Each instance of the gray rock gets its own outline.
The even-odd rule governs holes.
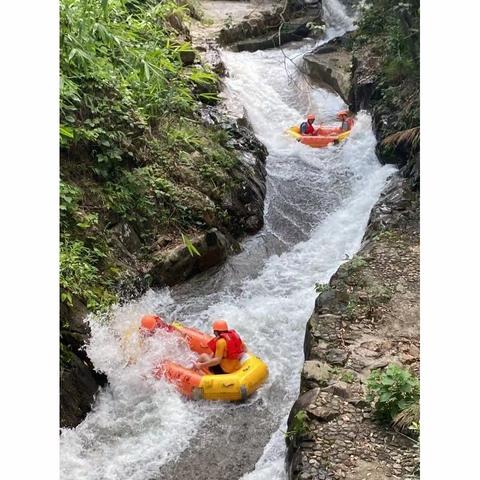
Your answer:
[[[142,243],[138,235],[133,228],[133,227],[126,222],[122,221],[117,224],[111,228],[111,232],[117,237],[119,241],[130,253],[134,253],[140,249],[142,245]]]
[[[72,352],[70,358],[70,364],[68,367],[62,366],[60,370],[60,427],[65,427],[72,428],[78,425],[82,421],[89,410],[99,386],[99,382],[94,373],[91,366],[87,364]]]
[[[332,349],[326,352],[326,359],[330,364],[340,366],[344,366],[348,358],[349,354],[345,350],[339,349]]]
[[[330,367],[326,363],[315,360],[307,360],[304,364],[301,376],[303,381],[304,380],[308,383],[314,382],[313,383],[319,386],[326,386],[328,383],[331,377]]]
[[[196,55],[194,50],[181,50],[180,53],[180,59],[183,65],[183,66],[187,66],[192,65],[195,61]]]
[[[201,255],[192,254],[185,245],[178,246],[171,250],[166,252],[162,251],[157,258],[153,260],[153,266],[149,269],[149,274],[152,279],[152,285],[156,286],[173,285],[187,279],[200,272],[204,271],[213,266],[221,263],[226,259],[228,254],[231,249],[235,248],[236,244],[232,237],[227,237],[216,229],[212,229],[204,234],[191,239],[193,245]]]
[[[337,93],[346,103],[349,103],[349,99],[351,88],[351,77],[352,55],[344,46],[346,36],[334,39],[324,45],[303,56],[304,64],[304,69],[311,79],[322,87]]]

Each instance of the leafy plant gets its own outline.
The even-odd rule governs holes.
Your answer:
[[[395,364],[391,364],[384,370],[373,370],[367,381],[367,389],[368,393],[367,397],[373,404],[378,417],[382,420],[391,423],[399,413],[419,402],[420,393],[419,380],[407,370]]]
[[[309,432],[308,419],[308,413],[304,410],[299,410],[294,417],[291,425],[291,429],[286,432],[285,435],[287,438],[292,439],[297,438]]]
[[[178,230],[193,232],[208,225],[231,221],[219,206],[220,193],[229,191],[236,181],[229,173],[237,161],[237,154],[228,144],[229,136],[216,126],[205,126],[198,116],[200,100],[215,101],[219,78],[207,68],[197,64],[194,68],[183,66],[181,56],[193,47],[185,41],[187,30],[185,23],[189,15],[201,18],[197,0],[132,0],[127,2],[112,0],[60,0],[60,126],[61,168],[60,196],[61,242],[60,263],[61,301],[69,306],[77,296],[93,311],[116,300],[115,290],[129,273],[120,271],[115,260],[127,254],[118,233],[125,226],[139,236],[138,261],[148,257],[156,248],[156,238],[171,238]],[[191,255],[198,255],[198,250],[185,239]]]
[[[364,258],[360,255],[356,255],[348,262],[347,267],[347,269],[349,273],[350,274],[354,273],[363,268],[367,265],[367,263]]]
[[[315,289],[316,293],[321,294],[329,290],[330,289],[330,285],[327,283],[328,284],[315,283]]]
[[[76,240],[72,240],[68,237],[61,242],[60,249],[60,274],[61,300],[71,307],[73,304],[73,294],[84,300],[89,309],[98,309],[107,306],[117,299],[115,295],[111,293],[108,287],[112,287],[99,276],[98,264],[107,256],[98,247],[88,248],[82,241]]]
[[[365,45],[378,60],[379,64],[375,71],[378,76],[375,89],[372,93],[371,104],[374,114],[378,119],[377,128],[380,138],[396,132],[407,131],[420,125],[420,106],[419,99],[420,77],[420,0],[401,1],[397,0],[365,0],[359,16],[358,26],[353,39],[353,49],[361,51]],[[379,152],[386,158],[392,156],[391,150],[396,146],[393,138],[391,144],[379,144]],[[416,141],[409,144],[404,143],[402,155],[414,155],[420,144]]]
[[[192,257],[196,255],[197,256],[201,256],[200,252],[198,250],[193,244],[190,238],[188,238],[185,234],[181,233],[182,240],[189,253]]]

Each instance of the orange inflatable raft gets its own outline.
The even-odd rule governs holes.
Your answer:
[[[327,145],[338,143],[346,139],[350,135],[351,129],[343,133],[340,127],[328,126],[320,127],[316,129],[315,135],[301,135],[299,126],[293,126],[287,129],[287,132],[301,143],[316,148],[326,147]]]
[[[175,386],[181,393],[190,398],[195,399],[222,400],[233,401],[246,399],[251,395],[264,383],[268,376],[268,368],[262,360],[249,352],[244,354],[240,360],[241,366],[239,370],[228,374],[213,374],[207,370],[201,372],[184,367],[172,361],[165,361],[155,369],[154,375],[158,378],[164,378]],[[187,341],[191,350],[198,353],[211,353],[208,344],[212,337],[193,328],[186,327],[179,323],[171,324]]]

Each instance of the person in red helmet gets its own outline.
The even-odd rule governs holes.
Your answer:
[[[351,130],[353,126],[353,120],[351,116],[351,112],[347,110],[344,110],[337,113],[337,118],[342,122],[341,127],[341,131],[343,132]]]
[[[175,328],[169,325],[160,317],[156,315],[146,315],[142,317],[140,327],[140,333],[144,336],[149,336],[154,334],[156,330],[161,329],[171,332],[175,331]]]
[[[212,326],[215,337],[208,344],[213,354],[201,354],[195,366],[199,369],[209,368],[212,373],[217,374],[231,373],[241,368],[240,359],[246,351],[246,347],[242,340],[236,331],[229,329],[226,321],[222,320],[216,320]]]
[[[160,329],[170,332],[175,332],[176,329],[165,322],[160,316],[149,314],[141,317],[139,326],[136,320],[122,335],[121,346],[126,358],[126,366],[135,363],[140,356],[144,352],[145,346],[145,341],[157,331]],[[134,334],[138,331],[138,335]]]
[[[315,121],[315,115],[311,114],[310,113],[307,117],[307,121],[301,123],[300,128],[300,133],[303,135],[315,135],[316,130],[313,126],[313,122]]]

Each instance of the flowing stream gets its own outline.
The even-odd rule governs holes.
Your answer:
[[[339,97],[322,89],[314,88],[298,72],[302,55],[315,45],[307,40],[283,49],[241,53],[223,52],[223,58],[230,74],[227,80],[227,100],[244,106],[257,136],[268,148],[265,226],[259,233],[243,242],[243,251],[225,263],[179,286],[148,292],[138,300],[114,309],[110,320],[90,319],[92,338],[87,350],[96,368],[107,373],[110,384],[99,393],[93,409],[76,429],[63,429],[61,437],[61,480],[98,480],[209,479],[278,480],[286,478],[284,471],[286,417],[298,393],[302,365],[305,325],[314,307],[316,282],[326,283],[342,262],[358,250],[371,210],[394,168],[380,165],[374,153],[375,141],[369,115],[360,113],[349,139],[340,145],[321,149],[313,149],[295,142],[283,133],[287,127],[300,121],[309,112],[316,112],[318,122],[335,123],[335,113],[346,106]],[[151,367],[162,358],[181,358],[186,365],[194,359],[180,343],[159,333],[150,339],[144,354],[135,362],[128,364],[127,359],[136,343],[136,327],[142,314],[156,312],[171,322],[174,318],[208,332],[212,319],[223,318],[242,335],[249,348],[268,363],[270,374],[267,384],[244,404],[186,401],[164,382],[151,379]],[[353,24],[338,0],[324,0],[329,39],[353,28]]]

